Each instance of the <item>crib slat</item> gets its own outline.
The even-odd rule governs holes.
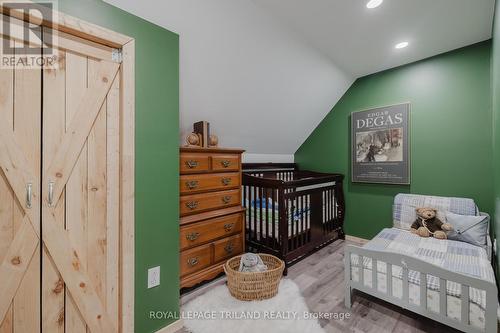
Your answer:
[[[312,212],[311,209],[311,204],[309,198],[310,198],[308,194],[304,199],[305,200],[305,204],[308,210],[304,220],[304,246],[307,242],[307,236],[309,228],[309,220]]]
[[[388,296],[392,296],[392,264],[388,263],[387,264],[386,274],[387,282],[387,292]]]
[[[332,200],[332,189],[328,190],[328,197],[327,206],[328,216],[327,221],[328,231],[331,231],[330,224],[331,224],[332,216],[331,202]]]
[[[255,186],[253,186],[253,239],[258,240],[257,237],[257,187]]]
[[[338,227],[336,222],[337,222],[338,215],[337,204],[336,187],[334,190],[334,199],[332,204],[333,204],[334,216],[335,226],[333,227],[337,228]]]
[[[264,232],[263,234],[264,229],[263,210],[263,199],[264,201],[263,194],[263,187],[260,187],[259,190],[261,191],[259,191],[260,215],[260,224],[259,222],[260,228],[260,236],[261,240],[264,239]]]
[[[461,284],[461,320],[462,324],[467,325],[469,325],[470,302],[469,299],[469,286]]]
[[[243,186],[243,205],[246,209],[247,208],[244,219],[244,223],[245,223],[244,227],[246,230],[245,234],[247,238],[248,236],[249,227],[248,222],[248,209],[247,202],[248,198],[247,193],[247,187],[249,186]]]
[[[297,240],[297,246],[300,247],[301,245],[301,241],[302,233],[301,235],[303,221],[304,215],[304,211],[303,196],[300,196],[298,199],[300,203],[300,220],[298,221],[297,228],[297,235],[298,233]]]
[[[271,229],[272,235],[273,249],[275,248],[275,244],[276,236],[275,231],[276,227],[275,222],[275,208],[276,210],[275,203],[276,198],[275,195],[275,191],[276,190],[272,189],[272,231]]]
[[[359,281],[362,286],[364,285],[364,257],[360,255],[359,254],[359,259],[358,257],[359,263]]]
[[[271,236],[270,238],[269,227],[269,193],[267,187],[264,192],[265,194],[266,203],[264,211],[265,215],[265,227],[266,241],[266,245],[269,246],[270,244]]]
[[[252,220],[253,216],[252,203],[253,198],[252,197],[252,187],[250,186],[248,186],[248,202],[249,204],[247,209],[248,215],[248,219],[249,233],[249,237],[250,239],[254,239],[253,234],[253,229]]]
[[[427,274],[425,273],[420,272],[420,305],[424,310],[427,309]]]
[[[302,247],[306,242],[306,231],[305,233],[307,226],[307,220],[311,214],[311,211],[308,209],[312,209],[311,208],[307,202],[307,197],[303,195],[302,200],[303,204],[307,211],[305,213],[302,220],[302,231],[301,229],[302,235]]]
[[[300,248],[303,244],[303,227],[304,223],[305,213],[304,196],[300,196],[299,198],[301,205],[301,212],[300,219],[298,227],[299,230],[298,231],[299,234],[298,239],[298,245]]]
[[[325,223],[326,219],[326,210],[324,209],[322,209],[322,222]],[[323,205],[326,201],[326,192],[324,191],[322,191],[322,203]]]
[[[294,243],[295,227],[294,219],[294,215],[296,208],[296,203],[294,199],[291,199],[290,202],[290,209],[288,218],[289,218],[288,222],[292,221],[291,222],[291,225],[289,225],[290,231],[291,229],[291,234],[289,237],[291,245],[291,250],[295,249]]]
[[[334,213],[335,215],[333,203],[334,201],[334,190],[332,189],[330,189],[330,200],[328,204],[328,208],[330,211],[330,218],[328,224],[329,228],[329,232],[333,231],[334,227],[333,223],[334,219]]]
[[[408,276],[409,270],[403,266],[402,289],[403,287],[403,303],[405,304],[409,303],[409,287]]]
[[[447,303],[446,290],[447,280],[440,278],[440,314],[444,316],[447,316]]]
[[[291,223],[291,236],[288,238],[290,238],[291,246],[291,250],[293,250],[296,248],[295,239],[295,233],[296,225],[294,222],[294,217],[297,207],[297,203],[295,198],[291,200],[291,205],[290,218],[292,222]],[[287,178],[288,177],[288,173],[286,173]]]
[[[377,276],[378,272],[377,267],[377,261],[376,259],[372,259],[372,287],[376,292],[378,289],[378,285]]]

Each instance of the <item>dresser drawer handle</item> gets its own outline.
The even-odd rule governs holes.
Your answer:
[[[190,241],[195,241],[200,235],[200,233],[196,232],[192,233],[190,233],[186,235],[186,239]]]
[[[195,201],[191,201],[186,203],[186,207],[192,210],[196,209],[198,207],[199,203],[200,202]]]
[[[226,186],[230,185],[232,181],[231,178],[222,178],[221,181],[224,186]]]
[[[186,164],[188,168],[192,169],[197,167],[199,164],[199,162],[195,160],[189,160],[184,163]]]
[[[235,224],[233,223],[228,223],[224,225],[224,228],[226,232],[230,232],[233,228]]]
[[[226,248],[224,248],[227,254],[229,254],[233,253],[234,249],[234,245],[232,243],[228,243],[225,247]]]
[[[222,198],[222,202],[225,204],[229,204],[231,201],[231,196],[225,196],[223,197]]]
[[[192,267],[196,266],[199,262],[198,257],[196,257],[188,259],[187,264],[188,262],[188,265]]]
[[[196,189],[199,185],[199,181],[193,180],[192,181],[188,181],[185,183],[187,187],[191,190]]]
[[[228,160],[223,160],[222,159],[221,164],[224,168],[228,168],[230,166],[231,162]]]

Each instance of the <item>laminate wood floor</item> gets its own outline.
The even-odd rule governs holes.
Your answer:
[[[344,305],[344,271],[343,258],[345,241],[336,241],[289,268],[288,276],[299,286],[311,312],[328,312],[332,313],[351,312],[351,317],[342,321],[338,320],[320,320],[321,325],[327,333],[361,332],[380,333],[410,333],[433,332],[445,333],[458,331],[427,318],[402,309],[391,304],[359,292],[354,293],[352,309],[347,310]],[[191,294],[183,296],[182,303],[186,302],[204,291],[200,290]],[[190,333],[184,328],[176,333]],[[214,284],[224,283],[224,280],[220,280]]]

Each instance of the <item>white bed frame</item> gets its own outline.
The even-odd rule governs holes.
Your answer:
[[[421,315],[468,333],[490,333],[497,332],[497,288],[496,284],[470,276],[453,272],[415,258],[407,256],[402,254],[369,250],[353,245],[345,245],[345,277],[346,285],[345,304],[347,308],[351,308],[353,290],[358,290],[404,308]],[[482,330],[475,326],[470,325],[469,318],[469,286],[486,292],[485,329]],[[446,281],[452,281],[461,285],[461,321],[454,319],[447,316],[447,300]],[[427,306],[427,274],[439,278],[440,284],[439,296],[440,306],[439,313],[430,311]],[[409,302],[409,285],[408,274],[409,270],[420,272],[420,306]],[[403,268],[402,285],[402,298],[395,297],[392,293],[392,266],[399,266]],[[386,293],[378,290],[377,273],[377,262],[383,262],[387,264],[387,269],[386,273],[387,279]],[[372,286],[365,285],[363,261],[364,258],[372,258]],[[358,266],[352,266],[359,268],[359,281],[352,280],[351,257],[354,253],[359,256]]]

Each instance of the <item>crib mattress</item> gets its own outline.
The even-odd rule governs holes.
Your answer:
[[[408,231],[394,228],[382,230],[378,235],[363,247],[368,250],[385,251],[404,254],[439,266],[451,271],[472,276],[494,283],[494,274],[486,252],[483,248],[460,242],[449,240],[438,240],[431,238],[421,238]],[[484,328],[485,291],[470,287],[470,323],[478,328]],[[447,309],[449,317],[461,320],[461,286],[455,282],[447,281]],[[435,277],[427,275],[427,305],[429,310],[439,313],[439,280]],[[408,274],[409,284],[409,296],[410,302],[416,305],[420,305],[420,273],[410,270]],[[392,274],[393,296],[402,298],[402,267],[393,265]],[[387,292],[387,264],[379,261],[377,265],[377,286],[380,292]],[[364,258],[363,262],[364,282],[366,286],[372,286],[372,263],[370,258]],[[353,254],[351,258],[352,270],[352,280],[359,281],[359,258]]]

